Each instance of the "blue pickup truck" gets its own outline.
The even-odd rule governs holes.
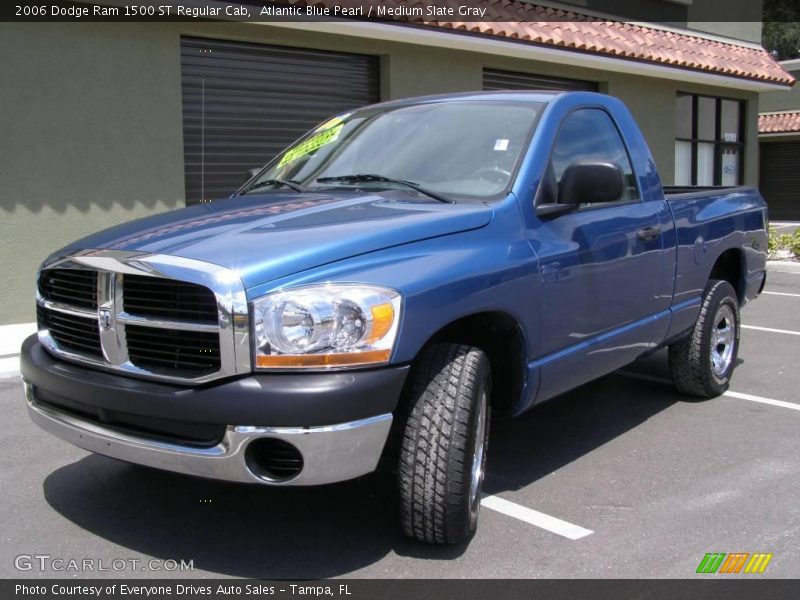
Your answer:
[[[231,197],[127,223],[79,240],[48,257],[38,273],[36,299],[39,333],[25,341],[20,362],[29,416],[46,431],[87,450],[130,462],[203,477],[271,485],[317,485],[360,477],[388,463],[396,470],[401,522],[405,534],[428,543],[460,543],[476,531],[491,414],[512,416],[666,346],[675,385],[682,393],[709,398],[725,392],[737,359],[740,307],[760,293],[766,281],[767,210],[755,188],[664,189],[649,149],[627,108],[615,98],[592,93],[504,92],[427,97],[378,104],[330,118],[270,162]]]

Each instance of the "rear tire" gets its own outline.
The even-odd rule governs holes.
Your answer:
[[[669,346],[669,364],[674,384],[680,392],[704,398],[712,398],[720,395],[728,389],[731,376],[735,367],[738,353],[740,332],[740,316],[738,302],[734,288],[725,280],[710,280],[705,290],[700,314],[693,329],[688,337]]]
[[[463,542],[473,534],[477,526],[489,431],[490,367],[488,356],[481,350],[471,346],[455,344],[436,344],[425,349],[418,358],[412,371],[408,402],[408,416],[404,429],[398,469],[401,522],[404,534],[422,542],[440,544],[453,544]]]

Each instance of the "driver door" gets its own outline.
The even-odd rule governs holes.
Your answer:
[[[669,217],[665,201],[643,202],[623,139],[610,115],[600,108],[582,108],[569,113],[563,121],[555,142],[543,188],[551,187],[556,196],[565,169],[575,161],[590,161],[611,163],[621,168],[624,178],[623,194],[614,201],[594,204],[582,203],[569,213],[542,218],[533,236],[540,263],[541,293],[536,301],[541,311],[540,362],[541,372],[540,399],[548,398],[614,370],[630,362],[650,347],[655,335],[656,322],[648,317],[668,309],[670,299],[662,294],[666,265],[660,228],[661,220]]]

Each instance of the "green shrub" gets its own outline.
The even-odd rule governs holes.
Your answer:
[[[770,257],[775,256],[779,248],[779,244],[777,232],[774,228],[770,227],[768,234],[768,253]]]
[[[770,228],[768,240],[768,251],[769,257],[776,257],[779,250],[786,250],[796,257],[800,257],[800,227],[795,231],[793,235],[787,234],[778,235],[774,228]]]
[[[800,228],[795,231],[793,236],[785,236],[789,238],[786,247],[795,257],[800,257]]]

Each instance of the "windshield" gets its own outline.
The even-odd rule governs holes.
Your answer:
[[[367,175],[410,182],[423,189],[448,197],[482,199],[498,195],[508,187],[541,109],[542,104],[490,101],[465,101],[461,102],[428,103],[389,108],[370,108],[334,117],[321,125],[270,163],[246,189],[264,191],[270,180],[293,183],[313,190],[348,187],[399,188],[398,183],[372,178],[353,179],[354,175]]]

